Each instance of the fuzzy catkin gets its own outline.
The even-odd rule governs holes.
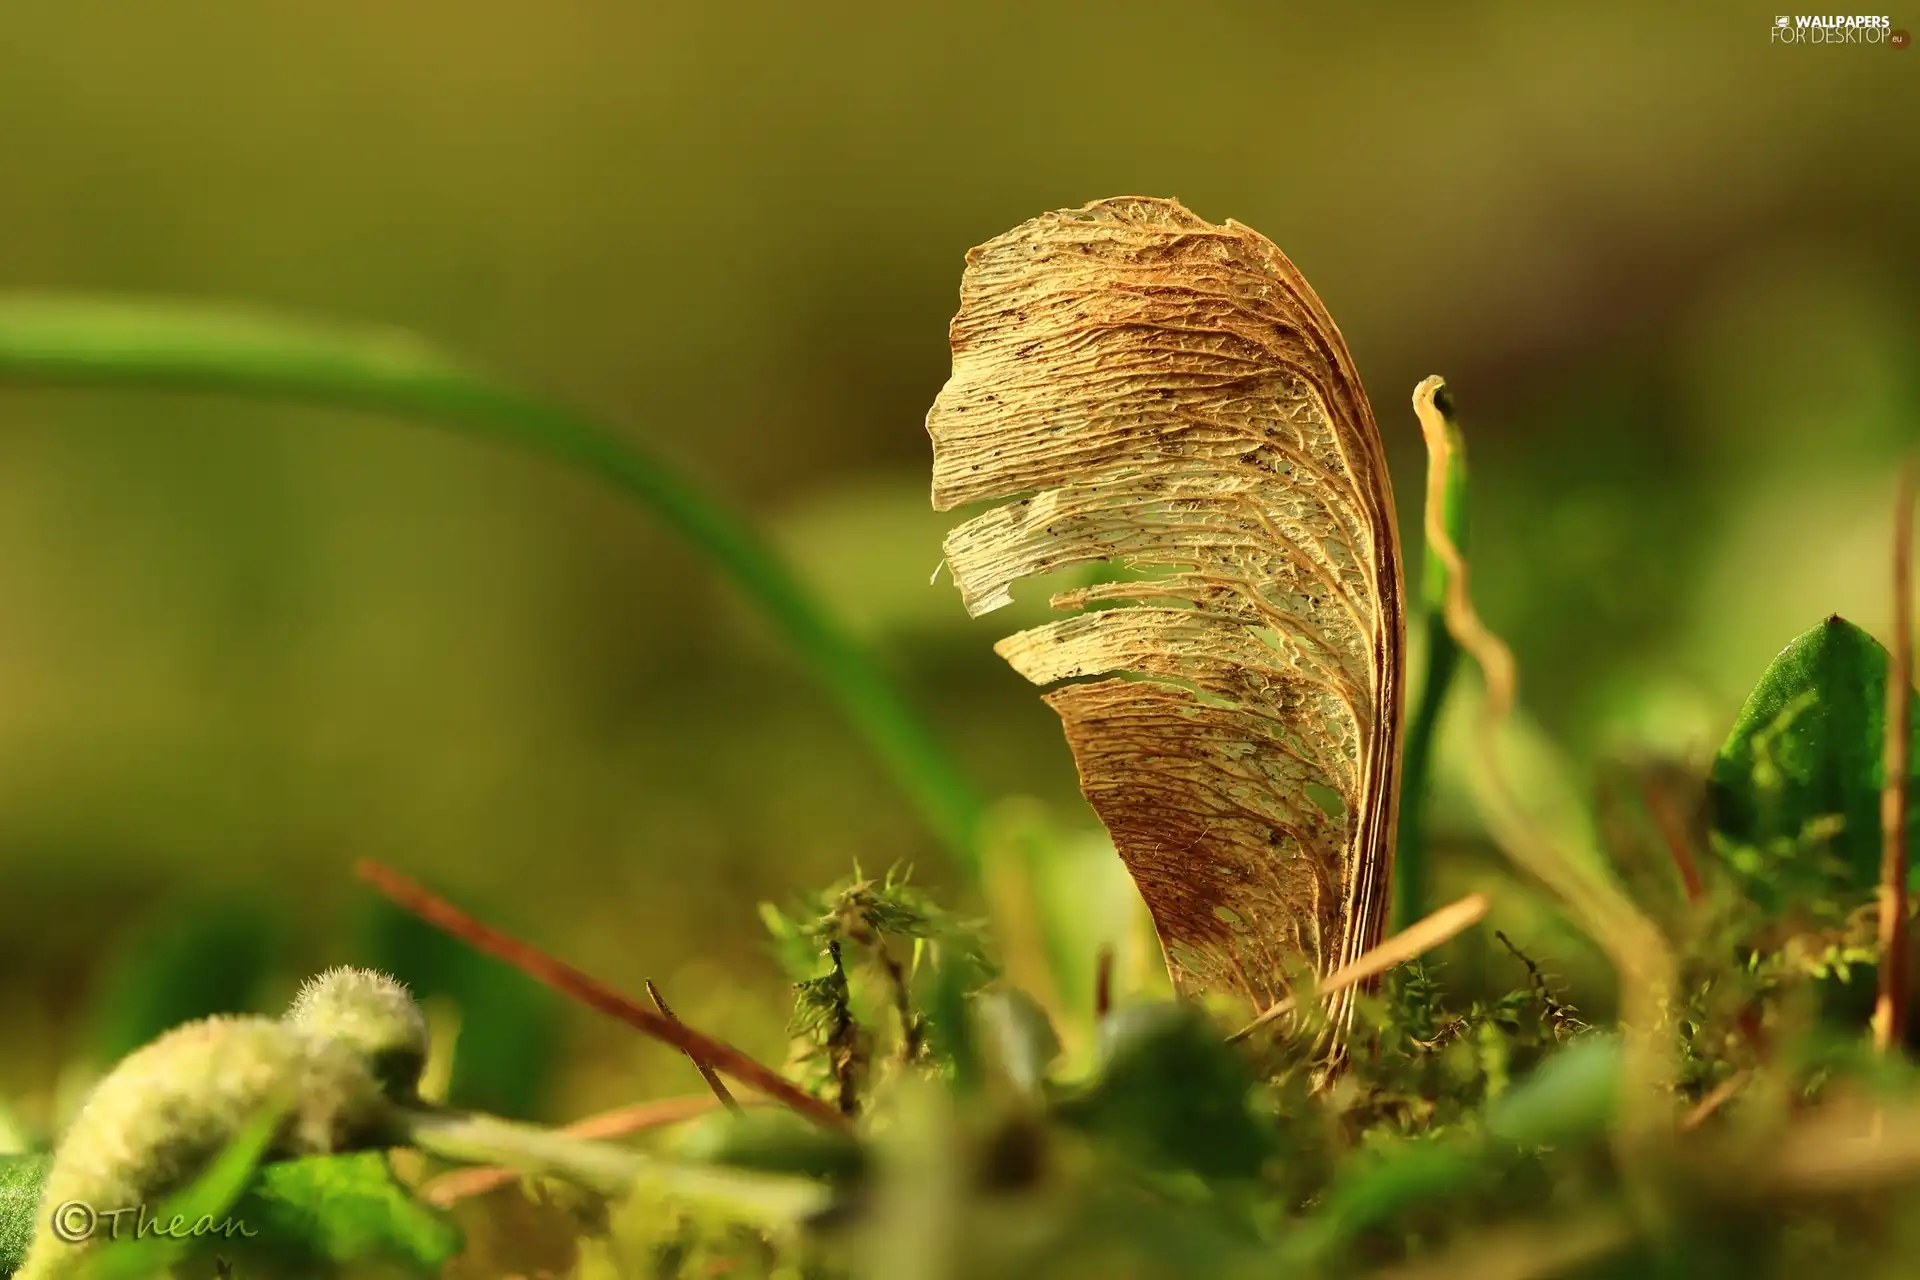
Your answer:
[[[159,1215],[166,1198],[190,1185],[266,1106],[279,1103],[291,1106],[268,1149],[269,1159],[324,1154],[385,1143],[391,1121],[391,1105],[365,1059],[348,1046],[266,1017],[215,1016],[179,1026],[127,1057],[96,1085],[59,1144],[41,1196],[33,1246],[15,1280],[49,1280],[67,1274],[108,1232],[110,1212],[144,1206],[150,1215]],[[100,1216],[98,1234],[83,1243],[64,1240],[52,1228],[55,1212],[78,1201]]]
[[[359,1054],[395,1101],[405,1103],[416,1101],[429,1050],[429,1030],[424,1016],[405,985],[391,976],[371,970],[340,966],[305,981],[284,1018],[289,1025],[342,1044]]]

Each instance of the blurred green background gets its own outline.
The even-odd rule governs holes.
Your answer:
[[[124,5],[69,0],[0,5],[0,287],[237,299],[421,330],[513,379],[618,424],[753,518],[897,671],[990,795],[1031,795],[1089,826],[1053,716],[989,649],[1020,617],[967,621],[948,581],[929,586],[947,519],[929,510],[925,412],[947,371],[946,333],[966,249],[1041,211],[1115,194],[1165,195],[1267,233],[1304,269],[1345,331],[1386,432],[1411,551],[1424,475],[1407,396],[1431,372],[1453,385],[1473,451],[1476,580],[1485,615],[1516,647],[1528,709],[1576,763],[1637,743],[1686,758],[1710,751],[1773,652],[1829,611],[1888,635],[1886,552],[1894,462],[1920,430],[1920,52],[1774,46],[1752,6],[1135,4],[663,5],[636,2]],[[642,513],[554,466],[413,425],[214,399],[0,389],[0,1090],[29,1128],[62,1109],[62,1064],[109,1052],[114,1014],[93,1004],[167,947],[206,946],[210,1001],[275,1003],[319,966],[403,954],[429,989],[437,961],[350,878],[354,857],[386,860],[628,991],[656,977],[682,1015],[777,1061],[786,995],[753,911],[846,871],[909,860],[935,885],[957,878],[870,756],[753,614]],[[506,979],[475,1001],[553,1030],[558,1064],[509,1063],[474,1096],[555,1117],[700,1085],[683,1060]],[[196,942],[150,933],[156,913],[236,915],[248,924]]]

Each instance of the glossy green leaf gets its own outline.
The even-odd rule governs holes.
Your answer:
[[[1714,763],[1710,783],[1716,847],[1758,903],[1777,908],[1814,896],[1861,897],[1877,884],[1881,852],[1879,809],[1882,788],[1888,653],[1871,635],[1834,615],[1793,640],[1770,665],[1750,695]],[[1920,824],[1913,826],[1910,865],[1920,864]],[[1920,799],[1918,771],[1909,777],[1909,795]],[[1915,728],[1920,729],[1920,698],[1916,698]]]
[[[379,1266],[425,1275],[435,1275],[462,1246],[460,1231],[440,1213],[417,1200],[394,1177],[382,1152],[304,1158],[265,1166],[230,1213],[248,1234],[209,1243],[212,1250],[232,1263],[235,1276],[268,1275],[287,1278],[330,1275],[343,1266]]]

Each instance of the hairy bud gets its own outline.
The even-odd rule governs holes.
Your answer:
[[[130,1055],[97,1084],[61,1140],[43,1188],[34,1242],[17,1280],[46,1280],[69,1273],[88,1249],[110,1235],[109,1213],[140,1208],[158,1216],[167,1197],[190,1185],[267,1105],[289,1105],[268,1151],[268,1158],[288,1158],[384,1145],[391,1140],[392,1107],[365,1060],[350,1047],[271,1018],[220,1016],[183,1024]],[[94,1234],[79,1240],[75,1223],[98,1214]]]
[[[405,1104],[416,1100],[429,1049],[429,1033],[425,1018],[404,983],[377,971],[341,966],[309,979],[300,989],[284,1020],[298,1029],[348,1046],[365,1060],[390,1097]]]

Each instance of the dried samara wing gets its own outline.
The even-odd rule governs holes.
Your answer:
[[[1384,923],[1396,820],[1404,626],[1403,583],[1390,482],[1374,417],[1342,337],[1313,290],[1278,248],[1242,224],[1211,225],[1173,201],[1124,197],[1039,217],[969,252],[951,337],[953,372],[929,414],[935,508],[997,502],[949,533],[945,557],[971,615],[1005,606],[1017,579],[1096,563],[1121,566],[1119,578],[1053,597],[1063,618],[1005,639],[996,647],[1061,716],[1087,798],[1109,831],[1152,913],[1177,991],[1237,994],[1260,1009],[1287,995],[1289,971],[1333,972],[1377,943]],[[1351,991],[1331,1003],[1336,1038],[1351,1020]]]

